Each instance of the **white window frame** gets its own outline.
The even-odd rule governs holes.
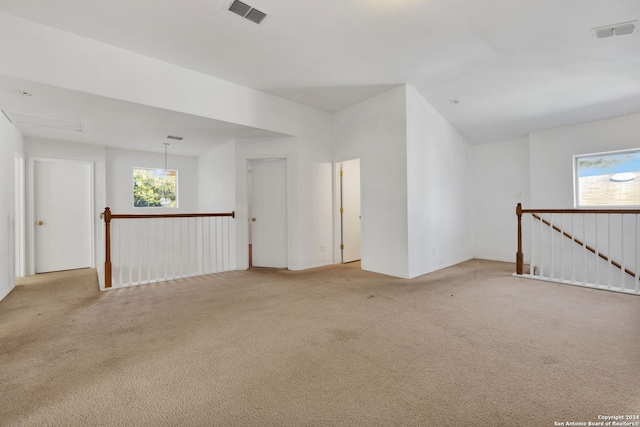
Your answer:
[[[581,159],[593,157],[599,157],[614,156],[628,154],[634,154],[640,157],[640,148],[633,148],[635,149],[630,149],[611,151],[583,154],[573,156],[573,168],[574,190],[574,207],[578,209],[583,208],[583,209],[592,208],[615,209],[637,209],[640,205],[640,204],[615,205],[607,204],[581,204],[579,199],[580,193],[580,182],[579,172],[580,174],[579,162]],[[636,174],[636,180],[640,180],[640,174]]]
[[[135,192],[134,194],[135,186],[135,182],[132,183],[132,189],[133,205],[134,209],[177,209],[179,206],[179,175],[178,170],[174,169],[167,169],[166,172],[175,173],[175,197],[176,195],[175,202],[176,202],[175,206],[135,206]],[[164,172],[165,170],[161,168],[137,167],[133,167],[132,172],[132,180],[136,170],[163,171]]]

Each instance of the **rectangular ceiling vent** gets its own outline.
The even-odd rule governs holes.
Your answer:
[[[603,27],[593,28],[592,31],[594,38],[598,39],[616,36],[631,34],[638,31],[638,21],[631,21],[633,22],[628,22],[605,26]]]
[[[228,10],[254,23],[259,24],[267,17],[267,14],[239,0],[234,0],[229,6]]]
[[[3,112],[8,119],[16,126],[22,124],[39,126],[57,129],[81,132],[85,131],[85,124],[83,123],[70,120],[56,118],[9,111],[3,110]]]

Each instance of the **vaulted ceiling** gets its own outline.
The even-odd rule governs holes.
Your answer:
[[[269,14],[260,26],[228,11],[230,0],[109,0],[0,0],[0,10],[37,22],[328,111],[336,111],[401,84],[412,84],[472,145],[523,136],[537,130],[640,112],[640,32],[597,40],[590,29],[640,19],[640,0],[348,0],[297,1],[291,0],[250,0],[245,2]]]

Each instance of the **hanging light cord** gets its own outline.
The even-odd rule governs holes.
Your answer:
[[[167,145],[168,147],[169,143],[164,143],[164,167],[165,173],[166,175],[167,169]]]

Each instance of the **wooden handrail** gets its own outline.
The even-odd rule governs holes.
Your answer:
[[[112,219],[142,219],[165,218],[180,218],[203,217],[228,217],[235,218],[235,211],[228,213],[197,213],[175,214],[112,214],[109,207],[106,207],[104,212],[99,216],[105,221],[105,261],[104,276],[105,280],[104,285],[105,288],[112,288],[112,274],[111,251],[110,224]]]
[[[138,219],[161,218],[173,218],[196,217],[230,217],[235,218],[235,212],[231,212],[229,213],[198,213],[176,214],[112,214],[111,217],[113,219]]]
[[[609,263],[609,257],[599,252],[594,248],[574,237],[540,216],[539,213],[557,213],[562,214],[566,213],[571,214],[640,214],[640,210],[630,210],[626,209],[622,210],[590,209],[522,209],[521,203],[517,203],[516,214],[518,218],[518,251],[516,261],[516,273],[521,275],[523,270],[522,237],[521,217],[523,213],[531,213],[532,217],[540,221],[584,248],[595,254]],[[624,272],[633,277],[637,277],[635,273],[625,267]],[[612,265],[622,270],[623,266],[618,262],[611,260]]]
[[[628,209],[524,209],[520,208],[522,213],[535,213],[570,214],[640,214],[640,210]],[[521,207],[520,203],[517,204]]]

